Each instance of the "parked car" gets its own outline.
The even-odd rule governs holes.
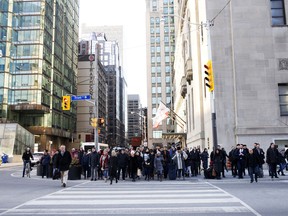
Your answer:
[[[31,165],[32,167],[37,164],[41,162],[40,161],[41,158],[44,154],[44,152],[36,152],[32,154],[33,156],[33,160],[31,160]]]

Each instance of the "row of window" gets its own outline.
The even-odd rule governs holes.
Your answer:
[[[271,9],[272,25],[277,25],[275,26],[282,25],[286,25],[285,8],[284,4],[284,0],[270,0],[271,5]]]

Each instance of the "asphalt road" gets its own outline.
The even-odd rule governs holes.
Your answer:
[[[188,178],[184,181],[151,181],[149,182],[141,180],[135,183],[128,180],[124,182],[122,180],[117,184],[110,185],[102,181],[93,182],[84,180],[68,181],[68,187],[62,188],[58,180],[44,179],[36,175],[35,168],[32,172],[31,178],[22,178],[21,171],[21,167],[13,167],[11,168],[0,169],[0,215],[87,215],[202,215],[228,215],[287,216],[288,214],[288,204],[287,200],[288,188],[288,176],[284,176],[279,179],[272,181],[267,175],[257,183],[251,184],[247,176],[243,179],[236,179],[227,174],[225,179],[217,180],[207,180],[200,176],[196,178]]]

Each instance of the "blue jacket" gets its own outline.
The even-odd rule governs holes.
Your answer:
[[[42,165],[49,165],[50,163],[51,158],[49,154],[45,155],[45,153],[42,157],[41,162]]]

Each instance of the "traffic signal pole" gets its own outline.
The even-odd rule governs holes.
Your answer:
[[[211,100],[211,115],[212,127],[213,145],[213,150],[216,150],[218,144],[217,133],[217,123],[216,119],[215,102],[215,98],[214,89],[213,90],[210,94]],[[213,24],[210,20],[207,20],[206,24],[207,38],[207,43],[208,59],[213,63],[212,57],[211,40],[210,29]]]

